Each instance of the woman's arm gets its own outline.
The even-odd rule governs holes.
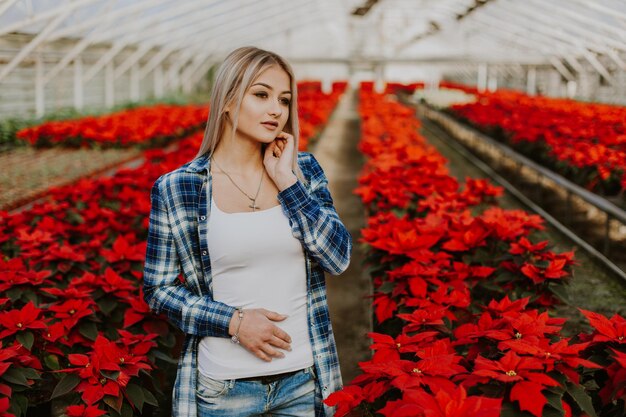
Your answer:
[[[180,260],[174,241],[167,210],[160,195],[157,181],[152,188],[151,197],[152,204],[150,213],[146,257],[143,274],[143,285],[144,299],[155,313],[164,313],[171,321],[175,325],[186,333],[201,336],[207,336],[228,337],[229,324],[235,312],[235,308],[213,300],[206,296],[200,296],[193,293],[178,278],[181,271]]]
[[[305,187],[299,180],[278,194],[278,199],[283,206],[287,210],[293,234],[301,241],[308,252],[322,267],[326,271],[336,276],[346,270],[349,264],[352,247],[352,237],[341,221],[333,205],[333,201],[328,188],[328,181],[321,167],[312,154],[309,154],[311,176],[309,181],[313,192],[309,195]]]

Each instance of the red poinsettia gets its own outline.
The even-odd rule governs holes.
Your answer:
[[[589,320],[590,324],[594,327],[595,331],[592,336],[592,343],[609,342],[613,342],[619,344],[626,344],[626,320],[616,313],[610,320],[598,313],[593,312],[581,309],[579,309],[582,313]]]
[[[3,312],[0,313],[0,325],[2,329],[0,332],[0,339],[3,339],[16,333],[32,329],[38,330],[45,329],[46,325],[44,321],[39,319],[42,310],[36,307],[33,302],[29,302],[21,309],[16,309]]]
[[[536,417],[541,417],[543,408],[547,401],[546,397],[541,392],[547,387],[556,386],[560,384],[547,375],[542,361],[532,357],[520,357],[514,351],[509,351],[499,360],[490,360],[480,356],[476,359],[472,377],[465,381],[469,386],[479,382],[485,382],[492,380],[511,385],[510,397],[511,401],[518,401],[521,410],[528,411]]]
[[[421,411],[425,417],[500,417],[502,399],[498,398],[490,398],[478,396],[468,396],[464,388],[460,386],[451,392],[444,389],[437,391],[434,395],[422,390],[415,390],[407,391],[403,398],[403,402],[415,404]]]
[[[98,417],[106,414],[106,411],[98,408],[97,406],[91,405],[73,405],[66,408],[65,413],[68,417]]]

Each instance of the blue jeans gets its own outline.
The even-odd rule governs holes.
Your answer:
[[[220,416],[237,417],[270,416],[293,417],[314,417],[315,379],[315,372],[312,366],[292,375],[276,381],[264,384],[259,381],[215,380],[207,377],[198,372],[198,384],[196,393],[198,408],[198,417],[215,417]]]

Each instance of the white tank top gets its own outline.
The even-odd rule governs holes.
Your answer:
[[[288,315],[286,320],[274,323],[292,337],[291,351],[280,350],[285,354],[285,358],[274,358],[270,363],[259,359],[240,345],[233,344],[229,338],[215,337],[204,337],[199,341],[198,364],[199,372],[211,378],[223,380],[275,374],[297,370],[313,365],[313,356],[308,332],[306,270],[303,248],[299,240],[293,237],[288,219],[284,214],[280,205],[261,211],[241,213],[226,213],[221,211],[211,198],[211,210],[208,227],[208,243],[212,274],[213,298],[217,301],[246,309],[261,308]]]

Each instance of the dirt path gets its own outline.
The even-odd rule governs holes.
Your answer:
[[[141,151],[136,149],[109,149],[105,150],[83,149],[65,149],[61,148],[39,149],[24,147],[0,154],[0,210],[7,210],[14,209],[45,195],[49,188],[66,185],[84,177],[98,175],[127,161],[137,158],[141,155]]]
[[[365,335],[371,329],[371,299],[365,297],[371,293],[369,276],[363,265],[364,256],[359,243],[360,230],[365,224],[363,207],[359,198],[351,193],[357,187],[357,177],[363,164],[363,159],[356,147],[360,137],[360,121],[356,111],[357,97],[354,91],[348,91],[343,97],[325,129],[322,136],[312,151],[322,166],[329,180],[329,187],[337,210],[342,220],[352,235],[354,245],[349,268],[340,276],[336,277],[327,274],[328,296],[333,326],[338,348],[344,384],[359,374],[358,362],[370,359],[369,345],[370,339]]]

